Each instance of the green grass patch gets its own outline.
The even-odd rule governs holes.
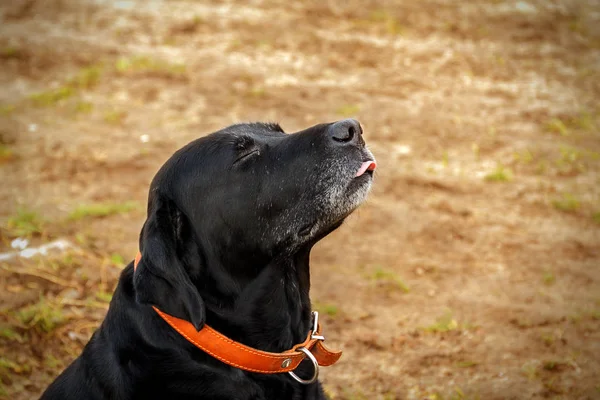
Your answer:
[[[9,236],[14,237],[24,236],[26,237],[41,234],[43,229],[43,220],[39,214],[33,211],[25,209],[19,209],[16,214],[10,217],[7,222],[6,227]]]
[[[555,283],[556,279],[555,275],[550,271],[546,271],[543,275],[543,283],[546,285],[551,285]]]
[[[249,94],[251,97],[262,98],[266,96],[266,91],[264,87],[260,86],[254,86],[249,90]]]
[[[98,301],[109,303],[112,299],[113,294],[111,293],[106,292],[102,291],[98,291],[95,296]]]
[[[546,123],[545,128],[546,131],[552,133],[559,134],[562,136],[569,136],[569,130],[566,123],[562,120],[558,118],[552,118],[551,120]]]
[[[81,205],[71,212],[69,216],[69,220],[79,220],[85,218],[101,218],[117,214],[127,213],[138,208],[138,204],[134,202],[115,203],[105,202],[103,203],[97,203]]]
[[[9,46],[2,48],[0,51],[0,58],[9,59],[20,58],[22,55],[22,51],[20,48],[13,46]]]
[[[55,89],[51,89],[33,94],[28,97],[33,103],[36,107],[49,107],[54,106],[60,102],[67,99],[71,97],[75,94],[75,90],[69,86],[62,86]]]
[[[87,114],[93,111],[93,104],[89,102],[83,101],[79,101],[75,104],[74,111],[77,113],[83,113]]]
[[[242,48],[243,47],[243,43],[240,39],[236,38],[229,42],[229,50],[232,51],[236,51]]]
[[[105,112],[103,117],[105,122],[106,122],[113,125],[117,125],[121,124],[126,116],[126,113],[123,111],[114,110],[110,110],[110,111]]]
[[[382,9],[378,9],[371,12],[369,16],[369,21],[381,25],[385,31],[389,34],[394,35],[400,35],[404,32],[404,28],[397,19],[386,10]]]
[[[16,110],[16,106],[12,104],[6,104],[0,106],[0,115],[3,116],[7,116],[11,114]]]
[[[265,51],[267,51],[273,48],[273,44],[271,40],[269,39],[264,38],[262,39],[257,40],[254,42],[254,46],[259,49]]]
[[[115,67],[118,73],[123,74],[148,73],[156,73],[172,77],[180,77],[184,75],[187,70],[185,65],[181,64],[170,63],[165,61],[142,56],[136,56],[138,57],[125,58],[121,58],[116,62]]]
[[[81,258],[76,255],[73,251],[67,251],[60,256],[56,259],[51,259],[47,260],[49,266],[53,268],[55,272],[64,268],[72,268],[77,266],[81,266],[82,264]]]
[[[521,368],[521,372],[526,376],[529,381],[532,381],[537,379],[539,375],[539,371],[538,364],[535,362],[529,362],[524,364]]]
[[[31,366],[28,364],[19,364],[12,361],[4,357],[0,357],[0,371],[9,371],[18,374],[27,373],[31,372]]]
[[[600,211],[599,211],[592,213],[592,218],[594,222],[600,224]]]
[[[360,107],[357,105],[347,104],[339,107],[336,111],[337,114],[342,116],[345,117],[349,117],[354,116],[360,111]]]
[[[81,69],[75,76],[67,80],[67,82],[58,88],[50,89],[32,94],[28,97],[32,102],[34,106],[41,107],[52,107],[76,95],[78,91],[93,88],[99,81],[101,74],[101,67],[97,66],[90,66]]]
[[[543,341],[546,346],[550,346],[554,344],[555,340],[555,338],[554,334],[550,333],[543,333],[541,336],[542,341]]]
[[[569,136],[574,131],[578,131],[584,133],[595,132],[597,125],[595,118],[592,114],[586,111],[583,111],[574,115],[561,118],[552,118],[545,124],[544,129],[548,132],[561,135],[562,136]]]
[[[102,70],[100,66],[94,65],[83,68],[74,76],[69,79],[60,87],[39,92],[30,95],[29,98],[32,102],[34,106],[41,107],[52,107],[76,95],[79,91],[93,88],[99,82]]]
[[[66,321],[65,315],[60,307],[47,301],[45,298],[41,297],[38,303],[22,308],[16,312],[16,318],[23,324],[30,328],[49,333]]]
[[[580,17],[574,17],[569,21],[568,25],[568,29],[573,32],[578,33],[582,35],[587,35],[587,29],[586,25],[584,21],[582,21]]]
[[[546,160],[542,160],[538,162],[535,168],[535,173],[539,175],[542,175],[546,173],[548,169],[548,161]]]
[[[532,162],[534,158],[534,157],[533,153],[528,149],[518,152],[516,152],[513,154],[515,161],[524,163],[528,164]]]
[[[385,270],[381,268],[377,268],[374,272],[372,276],[373,279],[379,281],[385,281],[391,283],[400,289],[405,293],[408,293],[410,290],[408,286],[398,275],[393,272]]]
[[[445,151],[442,156],[442,165],[445,169],[446,168],[449,166],[449,155],[448,151]]]
[[[12,150],[7,146],[5,145],[0,143],[0,162],[7,161],[13,158],[14,154]]]
[[[338,313],[338,308],[336,305],[329,303],[322,303],[317,301],[313,303],[313,307],[315,310],[325,314],[331,317],[335,317]]]
[[[465,394],[463,390],[459,387],[455,387],[453,392],[449,395],[449,400],[478,400],[480,396],[476,396],[472,397]]]
[[[96,86],[100,79],[102,71],[101,67],[97,65],[94,65],[82,68],[74,77],[69,80],[69,85],[78,89],[90,89]]]
[[[502,165],[498,164],[495,170],[485,175],[484,179],[489,182],[510,182],[513,178],[513,174],[511,170],[502,166]]]
[[[559,160],[562,161],[566,163],[573,163],[578,161],[582,159],[584,153],[580,150],[572,147],[566,146],[562,146],[561,145],[560,150],[561,155]]]
[[[122,267],[125,265],[125,261],[123,256],[117,253],[113,253],[112,255],[111,253],[110,260],[111,264],[115,266],[116,267]]]
[[[542,363],[542,368],[547,371],[557,371],[562,363],[558,361],[551,360],[547,360]]]
[[[25,341],[24,340],[23,336],[10,327],[0,328],[0,338],[2,338],[6,339],[10,341],[15,341],[19,343],[23,343]]]
[[[585,169],[585,165],[584,160],[592,157],[593,152],[588,152],[575,148],[568,146],[561,146],[560,149],[561,156],[554,162],[558,168],[562,173],[583,172]]]
[[[595,129],[596,125],[595,121],[593,117],[590,113],[586,112],[581,112],[578,116],[571,119],[571,124],[580,129],[584,131],[590,131]]]
[[[572,324],[577,324],[582,320],[583,316],[581,313],[576,311],[577,312],[570,313],[568,317],[570,322],[574,323]]]
[[[480,364],[478,362],[466,360],[467,361],[461,361],[456,363],[456,366],[460,368],[471,368],[476,366]]]
[[[97,238],[92,235],[91,235],[79,232],[75,236],[75,242],[80,246],[86,248],[94,247],[95,245],[94,243],[96,239]]]
[[[44,360],[44,364],[47,368],[55,370],[56,369],[61,368],[64,364],[61,360],[57,358],[50,354],[46,355]]]
[[[422,328],[424,331],[434,333],[443,333],[462,329],[466,326],[461,326],[453,316],[451,312],[449,311],[442,316],[436,319],[434,323],[428,326]]]
[[[564,193],[560,199],[556,199],[551,202],[554,207],[558,210],[565,212],[575,212],[580,207],[580,203],[578,199],[573,195],[568,193]]]

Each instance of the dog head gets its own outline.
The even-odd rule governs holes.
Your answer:
[[[150,187],[148,213],[140,238],[142,260],[135,277],[136,295],[139,302],[159,305],[167,313],[189,320],[199,329],[204,321],[204,304],[198,290],[199,281],[218,285],[222,293],[234,293],[245,282],[260,273],[261,268],[278,258],[291,256],[300,249],[307,249],[340,225],[347,216],[365,200],[371,185],[375,162],[362,137],[362,128],[357,121],[349,119],[333,123],[321,124],[293,134],[286,134],[278,125],[256,123],[235,125],[194,141],[175,153],[158,172]]]

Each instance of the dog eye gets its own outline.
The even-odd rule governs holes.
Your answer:
[[[234,162],[234,164],[235,164],[246,159],[251,156],[255,155],[259,155],[260,153],[258,149],[253,149],[239,156]]]

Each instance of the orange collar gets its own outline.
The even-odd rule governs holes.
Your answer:
[[[275,353],[258,350],[235,341],[223,335],[207,325],[199,331],[188,321],[166,314],[155,306],[151,307],[175,330],[189,342],[213,357],[229,365],[246,371],[269,374],[287,372],[299,382],[305,384],[313,383],[318,378],[319,366],[328,366],[334,364],[341,356],[342,352],[333,352],[327,349],[323,344],[324,337],[320,334],[320,326],[318,322],[318,313],[313,311],[313,329],[309,332],[305,341],[281,353]],[[309,379],[303,379],[292,373],[305,358],[311,359],[314,367],[313,376]],[[142,257],[139,251],[135,258],[134,271]]]

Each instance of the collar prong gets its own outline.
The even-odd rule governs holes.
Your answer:
[[[312,311],[313,323],[313,325],[311,335],[311,339],[324,341],[325,340],[324,336],[320,335],[319,332],[319,315],[318,311]]]

